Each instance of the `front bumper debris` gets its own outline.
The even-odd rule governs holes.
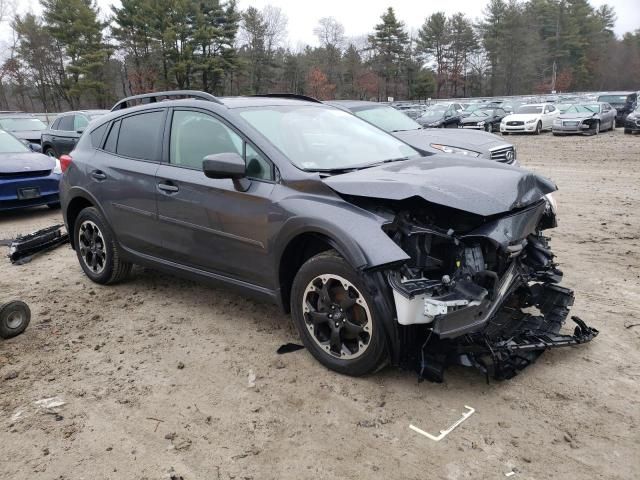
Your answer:
[[[492,339],[485,335],[475,337],[472,342],[454,344],[442,342],[434,345],[424,346],[419,367],[419,378],[442,383],[445,368],[450,365],[459,365],[477,368],[485,374],[488,382],[490,377],[498,380],[509,379],[532,363],[545,351],[551,349],[580,345],[592,341],[599,333],[597,329],[587,326],[585,322],[578,317],[572,316],[576,326],[572,335],[555,333],[543,330],[526,330],[520,331],[508,338]]]
[[[16,264],[28,263],[35,254],[42,253],[50,250],[69,241],[69,236],[62,224],[59,224],[39,230],[30,234],[20,236],[11,242],[9,256],[11,263]]]

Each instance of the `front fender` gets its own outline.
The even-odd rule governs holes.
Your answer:
[[[374,269],[379,266],[407,261],[409,257],[381,228],[387,220],[341,200],[319,204],[316,199],[298,197],[281,201],[280,205],[284,210],[294,213],[282,225],[274,241],[275,260],[279,261],[288,244],[299,235],[306,233],[316,233],[327,237],[338,251],[350,264],[353,268],[360,270]]]

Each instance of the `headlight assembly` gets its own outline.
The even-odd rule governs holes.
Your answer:
[[[445,153],[465,155],[466,156],[479,157],[481,153],[473,151],[456,147],[438,144],[431,144],[431,148],[432,147]]]
[[[551,193],[545,195],[545,198],[547,202],[548,206],[553,214],[557,216],[557,203],[555,199]]]
[[[539,120],[537,119],[530,119],[532,120],[527,120],[526,122],[527,124],[531,124],[536,122]]]

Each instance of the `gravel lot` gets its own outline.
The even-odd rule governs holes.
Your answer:
[[[22,336],[0,343],[0,443],[2,447],[0,479],[294,479],[307,478],[498,479],[513,471],[516,479],[636,479],[640,468],[640,326],[626,327],[640,322],[640,138],[618,131],[593,137],[511,136],[523,165],[557,181],[560,225],[553,235],[554,248],[565,274],[565,285],[577,290],[573,312],[601,331],[600,337],[586,347],[549,352],[514,380],[488,384],[479,372],[458,368],[448,369],[445,384],[418,383],[415,374],[390,368],[368,378],[352,379],[325,370],[304,350],[280,356],[275,351],[282,343],[298,341],[289,318],[272,306],[249,301],[235,294],[141,269],[125,284],[107,288],[93,284],[83,275],[72,250],[67,245],[18,267],[0,258],[0,301],[18,298],[30,303],[33,322]],[[62,220],[60,213],[43,209],[0,215],[0,238],[9,238]],[[410,422],[433,433],[459,419],[466,404],[477,412],[439,444],[410,431]],[[35,400],[58,396],[66,403],[50,412],[36,406]]]

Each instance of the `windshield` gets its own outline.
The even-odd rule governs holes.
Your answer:
[[[398,160],[419,155],[417,151],[399,140],[351,114],[338,109],[315,106],[271,106],[239,111],[240,115],[280,150],[296,166],[304,170],[315,171],[347,169],[364,167],[390,160]]]
[[[556,106],[557,110],[561,113],[565,113],[568,109],[572,107],[575,104],[556,104]]]
[[[526,105],[521,107],[517,110],[518,115],[519,114],[533,114],[542,113],[543,106],[527,105]]]
[[[484,106],[481,104],[468,104],[464,109],[465,112],[472,112],[482,108]]]
[[[426,109],[421,118],[438,118],[443,117],[444,113],[448,110],[448,105],[432,105]]]
[[[46,129],[46,125],[38,119],[34,118],[0,118],[0,127],[7,131],[38,131]]]
[[[493,115],[493,110],[491,109],[478,109],[480,110],[476,110],[469,116],[472,117],[487,117]]]
[[[384,106],[373,106],[364,108],[360,110],[354,110],[354,114],[359,117],[388,132],[395,132],[422,129],[421,125],[416,122],[406,115],[393,108]]]
[[[30,151],[23,143],[13,136],[4,131],[0,130],[0,153],[22,153]]]
[[[601,102],[618,104],[623,103],[625,103],[630,100],[628,100],[628,95],[624,94],[625,95],[605,95],[598,97],[598,101]]]
[[[600,106],[596,104],[592,105],[572,105],[571,107],[567,108],[565,113],[600,113]]]

